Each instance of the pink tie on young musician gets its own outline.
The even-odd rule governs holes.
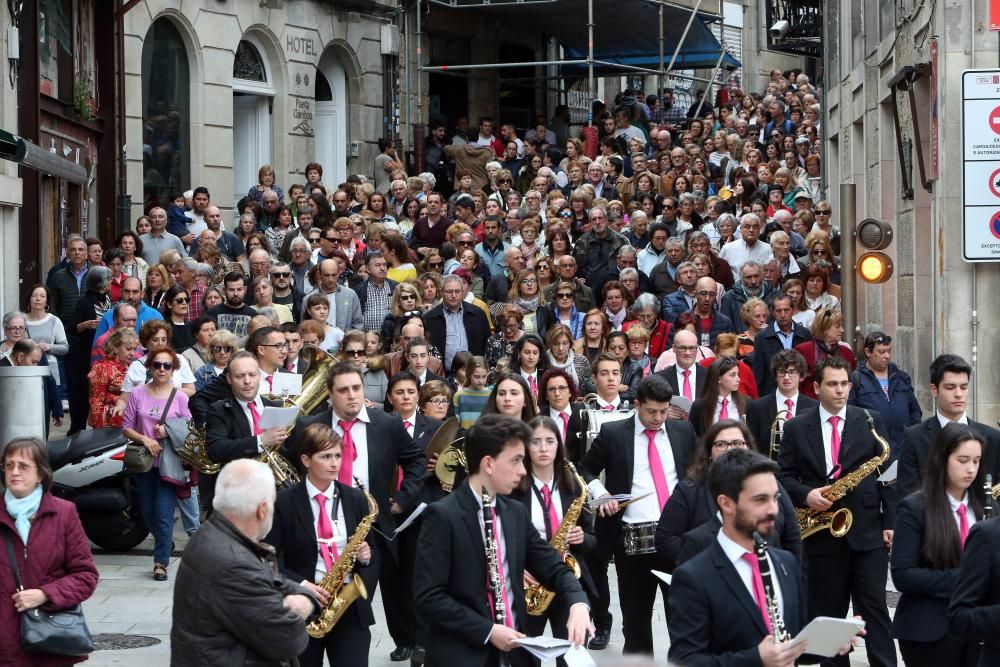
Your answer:
[[[833,467],[833,473],[831,476],[834,480],[840,476],[839,459],[841,444],[841,436],[838,428],[841,418],[835,415],[828,418],[832,428],[830,440],[831,450],[831,459]]]
[[[352,487],[354,486],[353,471],[353,465],[354,461],[357,457],[357,453],[351,430],[358,421],[356,418],[351,420],[339,420],[338,424],[343,431],[342,466],[338,477],[338,481]]]
[[[661,512],[670,496],[669,486],[665,474],[659,453],[655,443],[655,437],[659,431],[645,428],[644,433],[648,440],[648,461],[653,479],[659,506]]]
[[[761,575],[759,562],[756,556],[748,552],[743,554],[742,558],[749,564],[752,570],[752,583],[753,595],[757,606],[761,613],[766,628],[769,635],[773,632],[770,616],[768,610],[766,596]]]
[[[967,509],[965,503],[960,503],[956,511],[959,522],[960,544],[963,550],[967,540],[970,529],[967,513]]]

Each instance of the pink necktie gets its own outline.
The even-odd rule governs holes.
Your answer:
[[[789,414],[785,419],[791,419],[794,415],[794,411],[795,403],[790,399],[786,399],[785,404]]]
[[[405,421],[404,419],[403,423],[404,427],[408,432],[411,427],[412,425],[413,424],[409,421]]]
[[[603,410],[608,411],[612,411],[615,409],[613,405],[609,404],[608,404],[604,406]]]
[[[247,404],[251,415],[253,435],[255,436],[260,434],[263,430],[259,427],[259,423],[261,415],[257,410],[255,403],[251,401]]]
[[[353,476],[353,463],[357,456],[355,445],[351,432],[352,427],[359,420],[353,419],[349,421],[345,420],[339,420],[338,424],[343,431],[342,442],[343,440],[343,449],[342,466],[338,478],[339,482],[353,487],[354,483]]]
[[[720,409],[719,416],[719,421],[723,420],[728,419],[729,415],[728,410],[728,398],[723,398]]]
[[[684,377],[682,388],[682,395],[689,400],[693,400],[693,396],[690,381],[690,376],[691,372],[690,369],[686,369],[681,371]]]
[[[963,549],[969,533],[969,527],[966,506],[964,503],[960,503],[956,511],[959,519],[960,543]]]
[[[333,541],[334,536],[333,529],[329,514],[326,509],[326,496],[319,492],[315,497],[319,507],[318,534],[320,552],[328,572],[332,567],[338,556],[337,548]]]
[[[538,390],[537,389],[537,381],[534,375],[532,375],[527,377],[528,384],[531,392],[534,397],[537,397]]]
[[[828,420],[832,427],[830,442],[831,446],[831,458],[834,468],[834,472],[832,478],[837,479],[840,475],[840,469],[838,468],[841,443],[841,436],[838,428],[841,417],[837,416],[831,416]]]
[[[648,440],[648,460],[654,483],[660,510],[662,510],[670,495],[669,487],[666,478],[661,460],[655,442],[655,438],[658,431],[645,428],[644,432]]]
[[[563,442],[565,446],[568,435],[568,426],[569,416],[564,412],[560,412],[559,415],[563,426],[562,430]]]
[[[273,374],[266,376],[266,380],[269,386],[270,393],[274,394],[273,393]]]
[[[502,594],[502,603],[504,611],[504,625],[513,629],[513,621],[510,613],[511,609],[508,600],[504,578],[504,559],[503,542],[497,530],[498,523],[495,508],[491,506],[490,512],[493,523],[496,538],[497,548],[497,574]],[[488,573],[487,580],[487,590],[491,612],[495,616],[496,610],[492,590],[492,579]]]
[[[749,564],[752,570],[752,588],[756,604],[761,613],[768,634],[773,633],[770,617],[767,609],[766,598],[758,560],[755,555],[748,552],[743,554],[742,558]]]
[[[403,481],[403,471],[402,467],[397,465],[396,468],[396,481],[395,488],[398,492],[401,489]],[[412,425],[410,421],[403,420],[404,427],[408,432]]]
[[[557,531],[560,525],[557,512],[552,501],[550,486],[544,485],[542,489],[543,502],[548,516],[548,525],[547,538],[551,539],[552,535]]]

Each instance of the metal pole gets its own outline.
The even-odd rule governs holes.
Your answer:
[[[659,73],[657,76],[657,89],[656,94],[659,106],[662,102],[663,78],[664,45],[664,31],[663,14],[664,8],[662,4],[658,8],[659,18]]]
[[[596,91],[594,79],[594,71],[593,67],[594,57],[594,28],[593,5],[593,0],[588,0],[588,54],[587,58],[588,72],[588,92],[591,100],[594,98]],[[588,107],[592,109],[592,104],[588,101]]]
[[[841,183],[840,191],[841,268],[841,307],[846,341],[857,352],[857,341],[859,334],[857,327],[857,283],[855,270],[856,258],[855,218],[856,204],[856,185],[852,183]]]
[[[415,48],[417,63],[417,119],[413,122],[423,122],[423,88],[422,83],[424,70],[422,60],[422,0],[416,0],[416,41]]]
[[[697,0],[697,1],[692,10],[684,30],[680,39],[676,46],[670,62],[666,70],[667,76],[673,68],[680,51],[703,0]],[[660,9],[662,13],[663,4],[661,4]],[[662,67],[662,52],[661,54],[661,69]]]
[[[698,118],[705,100],[711,93],[713,84],[726,54],[725,49],[720,45],[720,57],[714,69],[707,88],[699,103],[693,116],[693,117]]]
[[[406,99],[405,100],[405,129],[401,134],[403,154],[406,155],[411,147],[411,128],[413,127],[412,118],[412,97],[411,76],[413,65],[411,58],[411,36],[409,32],[409,13],[404,11],[401,18],[403,37],[405,48],[403,63]]]

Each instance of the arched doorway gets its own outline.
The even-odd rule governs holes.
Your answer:
[[[272,103],[275,93],[267,62],[261,55],[262,50],[248,34],[238,45],[233,66],[233,156],[234,202],[246,195],[249,189],[258,182],[258,171],[260,166],[271,163],[271,119]]]
[[[347,126],[348,107],[346,70],[339,58],[332,49],[328,48],[320,60],[315,79],[315,161],[322,165],[324,170],[323,180],[329,188],[345,181],[347,176],[348,141]]]

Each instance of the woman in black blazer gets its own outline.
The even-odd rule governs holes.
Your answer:
[[[533,432],[524,463],[526,471],[519,487],[511,494],[511,498],[522,502],[527,508],[532,521],[542,539],[549,541],[559,529],[566,513],[582,491],[578,480],[566,466],[566,456],[559,425],[549,417],[537,416],[528,423]],[[575,526],[569,531],[567,539],[572,555],[581,568],[581,585],[589,597],[593,598],[593,584],[583,562],[583,556],[597,543],[593,528],[593,516],[585,505]],[[542,636],[546,623],[550,622],[554,638],[566,638],[569,606],[557,596],[542,616],[526,616],[525,631],[529,636]],[[536,582],[525,571],[525,588]],[[556,663],[561,667],[566,664],[560,657]]]
[[[305,428],[299,440],[301,462],[306,471],[306,477],[298,484],[279,493],[275,502],[273,526],[265,541],[276,548],[279,567],[283,574],[310,589],[324,606],[330,601],[327,591],[318,586],[330,563],[335,567],[348,542],[369,510],[366,498],[360,490],[337,481],[341,465],[342,440],[328,425],[317,423]],[[359,597],[324,638],[311,638],[308,647],[298,658],[302,667],[322,667],[324,652],[332,664],[347,667],[367,666],[371,636],[369,626],[375,623],[370,602]],[[359,547],[352,577],[361,577],[367,590],[374,590],[376,580],[359,573],[358,566],[364,568],[371,562],[372,550],[366,541]],[[319,542],[321,507],[326,511],[333,538],[333,550]],[[315,498],[323,495],[322,503]]]
[[[750,399],[739,391],[740,382],[738,360],[734,357],[724,357],[714,361],[709,367],[706,377],[702,396],[694,401],[690,410],[689,419],[692,423],[698,436],[702,436],[716,421],[716,410],[719,409],[720,421],[722,416],[720,401],[725,401],[726,418],[745,422],[747,409]]]
[[[893,583],[901,594],[892,625],[892,636],[898,640],[901,654],[907,667],[950,665],[957,667],[970,667],[979,661],[979,646],[974,642],[962,641],[948,632],[947,612],[950,599],[958,581],[964,541],[973,524],[983,518],[985,469],[979,465],[984,445],[979,436],[966,425],[953,422],[940,431],[929,453],[927,472],[921,490],[900,501],[897,510],[891,565]]]
[[[721,524],[717,518],[718,508],[708,490],[706,480],[708,468],[714,460],[733,447],[753,448],[752,437],[744,421],[724,420],[711,425],[702,438],[686,478],[676,485],[662,511],[655,535],[655,543],[658,554],[664,561],[670,573],[685,560],[700,552],[716,535]],[[801,564],[802,560],[801,537],[793,506],[780,484],[779,515],[775,522],[774,532],[769,541],[793,554]],[[710,523],[714,526],[714,530],[700,529]]]

